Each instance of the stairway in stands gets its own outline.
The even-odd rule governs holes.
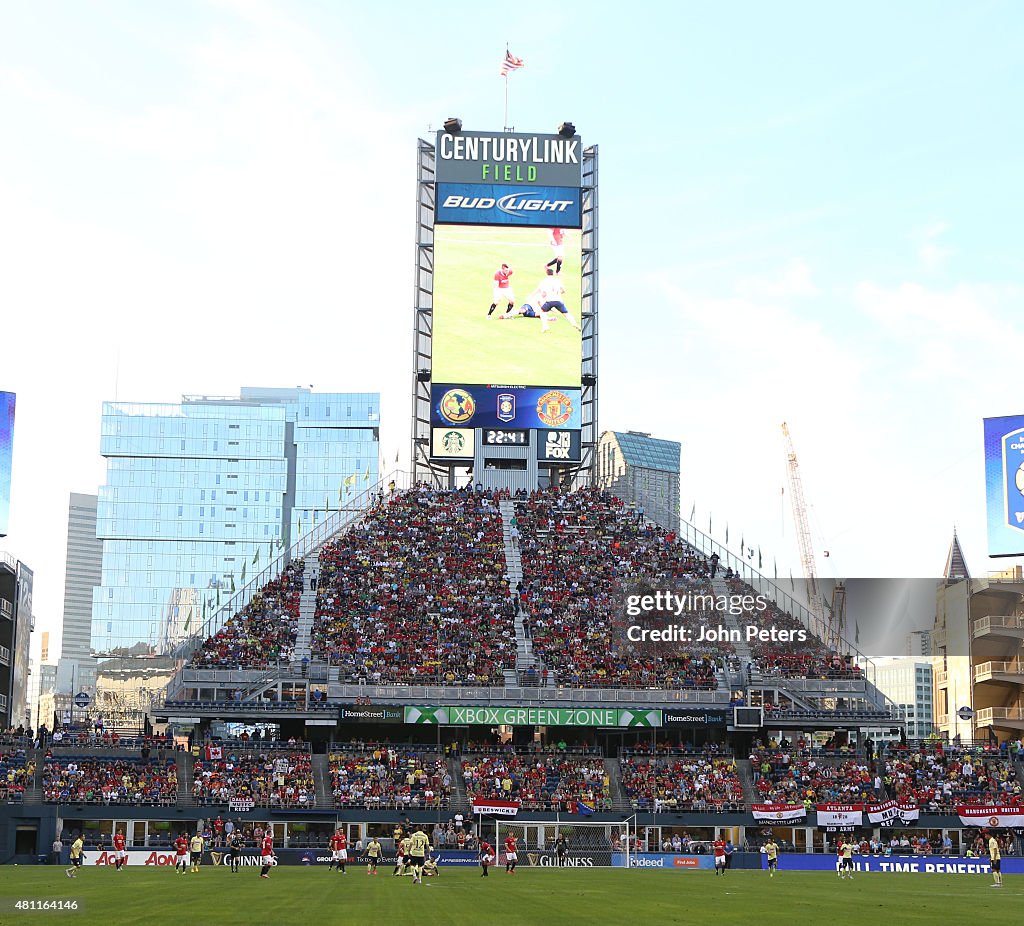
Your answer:
[[[619,759],[605,758],[603,762],[609,778],[610,792],[614,810],[618,812],[632,812],[632,805],[622,785]]]
[[[316,805],[318,809],[331,809],[334,805],[331,784],[331,778],[329,766],[329,755],[313,753],[312,758],[312,768],[315,786],[316,798]]]
[[[176,761],[178,782],[178,791],[177,802],[178,806],[190,807],[195,806],[192,790],[194,775],[194,761],[191,752],[185,751],[176,751],[171,754]]]
[[[515,513],[513,500],[504,498],[499,504],[502,521],[502,531],[507,573],[510,589],[514,590],[523,577],[522,565],[519,544],[513,532]],[[525,614],[517,602],[517,609],[514,623],[517,649],[515,670],[505,669],[506,685],[518,685],[517,679],[532,667],[539,672],[541,667],[533,650],[531,639],[526,635],[523,620]]]
[[[746,668],[752,661],[752,653],[745,638],[733,643],[740,668],[738,672],[732,671],[727,667],[720,675],[720,681],[726,681],[726,690],[744,689],[748,683]],[[731,630],[739,631],[742,635],[744,628],[740,623],[736,616],[726,609],[716,612],[716,618],[722,625]],[[731,592],[720,572],[711,582],[712,591],[716,597],[721,596],[729,597]],[[760,672],[754,671],[753,675],[759,680]]]
[[[744,800],[748,808],[753,803],[757,803],[761,800],[755,787],[754,783],[752,767],[749,758],[744,758],[736,757],[736,764],[737,773],[741,783],[743,792]]]
[[[317,593],[316,587],[319,576],[319,554],[317,550],[317,558],[312,566],[305,571],[303,591],[301,596],[296,641],[293,659],[297,661],[311,658],[311,634],[315,617]],[[311,553],[310,558],[315,554]]]
[[[472,816],[472,812],[469,806],[468,794],[466,788],[460,760],[457,756],[450,756],[447,761],[449,774],[452,780],[452,793],[450,807],[452,813],[458,810],[463,810],[467,815]]]

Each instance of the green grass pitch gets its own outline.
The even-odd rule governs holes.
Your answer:
[[[528,301],[545,274],[545,265],[553,256],[548,228],[503,227],[436,226],[434,244],[433,351],[432,363],[433,379],[437,383],[580,387],[581,335],[558,312],[551,312],[550,330],[542,335],[540,320],[521,317],[499,320],[506,307],[500,304],[489,318],[486,313],[492,301],[493,275],[504,261],[513,269],[512,283],[516,308]],[[565,303],[579,325],[581,296],[580,230],[564,231],[565,257],[561,274]]]
[[[853,881],[840,881],[830,873],[783,872],[770,880],[765,872],[737,870],[722,878],[709,871],[676,872],[611,869],[522,869],[512,878],[499,867],[484,881],[476,869],[446,869],[426,887],[413,886],[410,878],[392,878],[389,868],[371,879],[362,866],[351,866],[346,876],[322,868],[283,867],[272,870],[270,880],[259,880],[258,869],[246,868],[237,874],[207,865],[197,874],[178,875],[168,869],[129,868],[119,874],[111,868],[85,869],[74,882],[67,879],[59,866],[0,867],[0,924],[64,922],[70,924],[190,926],[194,924],[268,926],[399,923],[420,926],[503,926],[692,924],[722,926],[800,926],[804,924],[853,924],[1020,923],[1024,876],[1006,876],[1003,889],[991,889],[991,876],[858,874]],[[14,900],[77,898],[83,906],[80,912],[16,912]]]

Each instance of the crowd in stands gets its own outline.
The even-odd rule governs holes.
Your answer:
[[[461,765],[468,797],[471,803],[475,798],[518,801],[522,810],[575,812],[578,802],[583,802],[589,810],[612,810],[610,779],[600,756],[577,755],[560,752],[522,755],[507,752],[480,756],[465,756]]]
[[[223,627],[205,641],[192,656],[193,665],[200,668],[247,668],[263,666],[273,662],[290,660],[295,647],[300,602],[303,586],[304,560],[294,560],[280,576],[270,582],[236,615],[228,619]]]
[[[499,502],[502,493],[464,491],[442,492],[421,486],[381,501],[361,523],[321,550],[316,618],[312,634],[312,651],[341,667],[343,680],[370,683],[488,685],[503,685],[503,668],[515,668],[515,601],[508,586]]]
[[[222,747],[207,747],[201,758],[194,763],[192,793],[198,805],[212,804],[223,805],[234,799],[251,799],[258,807],[313,807],[316,803],[316,791],[313,779],[311,755],[308,751],[282,752],[261,752],[226,750]]]
[[[13,748],[0,746],[0,803],[13,803],[22,801],[26,790],[31,788],[35,773],[36,765],[34,761],[26,759],[26,752],[24,748]]]
[[[426,809],[447,807],[451,796],[452,782],[445,760],[429,747],[388,745],[368,746],[350,744],[332,747],[329,756],[332,795],[337,808],[367,808]]]
[[[555,487],[516,498],[514,529],[519,533],[524,577],[519,592],[536,652],[559,685],[578,687],[644,687],[716,689],[718,669],[735,651],[731,643],[682,643],[670,650],[663,643],[653,649],[627,640],[621,599],[626,587],[645,582],[671,585],[681,593],[711,593],[709,562],[692,548],[678,541],[675,535],[644,521],[640,513],[627,511],[622,501],[595,487],[566,492]],[[672,616],[672,624],[691,624],[695,631],[709,615],[690,612]]]
[[[743,810],[744,804],[742,785],[733,758],[720,756],[712,750],[705,754],[675,753],[670,749],[653,756],[646,756],[636,753],[620,757],[620,769],[622,785],[635,810],[661,812],[737,812]]]
[[[825,802],[862,802],[881,798],[881,780],[861,758],[850,758],[843,760],[826,761],[794,755],[789,749],[755,749],[750,756],[755,791],[761,803],[803,804],[808,808],[813,804]]]
[[[966,747],[940,743],[910,747],[897,747],[891,750],[885,761],[884,778],[886,787],[892,797],[914,803],[933,812],[953,811],[956,805],[973,804],[1020,804],[1022,800],[1021,787],[1007,759],[998,752],[978,747]]]
[[[755,626],[769,632],[773,629],[789,632],[806,631],[807,637],[797,642],[782,642],[755,638],[749,642],[754,663],[762,675],[773,677],[802,678],[860,678],[863,672],[848,653],[844,655],[831,650],[798,619],[791,614],[783,611],[774,602],[767,600],[767,607],[761,610],[755,608],[745,611],[739,623]],[[755,595],[755,590],[735,574],[730,574],[726,580],[731,595]]]
[[[42,790],[44,801],[64,803],[145,804],[172,805],[178,800],[177,766],[173,757],[166,760],[85,756],[54,758],[49,752],[43,764]]]

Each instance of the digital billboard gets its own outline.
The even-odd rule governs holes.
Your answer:
[[[0,537],[6,536],[8,531],[9,509],[10,503],[14,422],[15,418],[15,394],[10,392],[0,392]]]
[[[438,183],[502,184],[527,183],[578,189],[582,184],[583,147],[578,135],[568,138],[558,135],[538,135],[502,132],[462,132],[455,134],[437,131],[435,176]]]
[[[581,234],[578,229],[499,226],[437,225],[434,238],[434,269],[432,381],[465,385],[504,384],[572,388],[580,388],[582,342],[580,328],[581,282]]]
[[[988,552],[991,557],[1024,555],[1024,416],[1008,416],[984,419],[984,449],[986,481]]]

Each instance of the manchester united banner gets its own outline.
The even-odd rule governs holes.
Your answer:
[[[1024,827],[1024,807],[995,805],[987,806],[957,806],[957,812],[963,825],[975,827]]]
[[[866,805],[866,813],[870,823],[883,826],[902,825],[908,825],[919,820],[920,810],[917,805],[892,800],[884,802]]]
[[[500,816],[516,816],[520,806],[519,802],[510,801],[492,800],[482,800],[474,801],[473,806],[473,814],[486,814]]]
[[[774,822],[779,823],[801,821],[806,818],[806,810],[803,805],[791,804],[752,804],[751,810],[755,820],[759,822]]]
[[[820,804],[816,806],[817,827],[833,827],[839,830],[849,830],[861,826],[863,821],[863,804]]]

